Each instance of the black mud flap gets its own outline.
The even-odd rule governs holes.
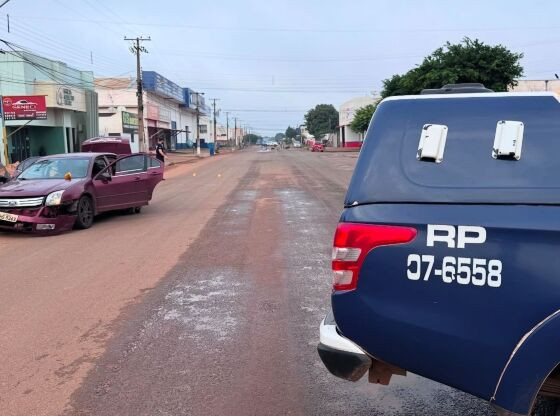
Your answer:
[[[358,381],[369,370],[372,365],[372,359],[364,354],[353,353],[340,350],[329,347],[321,343],[317,347],[320,358],[330,373],[340,378],[351,381]]]

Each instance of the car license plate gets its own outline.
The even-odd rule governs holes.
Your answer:
[[[5,221],[14,223],[18,221],[18,216],[16,215],[10,214],[8,213],[0,212],[0,221]]]

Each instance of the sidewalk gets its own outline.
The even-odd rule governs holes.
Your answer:
[[[326,147],[325,150],[325,152],[359,152],[361,148],[359,147]]]
[[[196,153],[193,153],[192,149],[188,149],[170,152],[167,152],[167,157],[165,163],[166,166],[171,166],[179,164],[189,163],[193,163],[200,159],[205,158],[210,156],[208,149],[202,148],[200,156],[197,156]],[[156,156],[153,153],[152,156]]]

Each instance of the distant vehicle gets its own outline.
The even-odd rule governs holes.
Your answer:
[[[127,209],[136,213],[151,200],[154,188],[163,179],[163,164],[154,158],[144,154],[133,154],[121,157],[111,153],[73,153],[41,157],[24,170],[17,178],[0,186],[0,229],[49,234],[58,233],[73,228],[87,229],[93,224],[94,216],[102,212]]]
[[[560,415],[560,280],[558,275],[560,238],[560,175],[560,140],[560,97],[552,93],[493,93],[471,84],[464,86],[449,86],[426,95],[388,97],[379,104],[354,170],[334,239],[332,269],[333,274],[332,311],[320,326],[319,354],[331,374],[355,382],[368,372],[370,382],[388,384],[392,374],[405,375],[407,370],[490,401],[500,416]]]
[[[297,141],[294,141],[293,143],[293,147],[296,148],[301,148],[301,143]]]
[[[322,143],[318,142],[316,143],[314,143],[311,147],[311,151],[314,152],[324,152],[324,146]]]
[[[90,152],[113,153],[119,155],[127,155],[132,153],[129,139],[118,136],[108,136],[106,137],[97,137],[86,140],[83,142],[81,148],[82,152]]]

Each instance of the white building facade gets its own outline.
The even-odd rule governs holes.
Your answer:
[[[197,134],[197,112],[201,143],[201,147],[206,147],[211,140],[211,136],[208,131],[209,123],[207,119],[208,109],[204,102],[204,97],[188,88],[183,88],[153,71],[143,71],[144,133],[150,149],[154,149],[159,138],[163,139],[168,150],[176,150],[189,148],[196,144]],[[97,78],[95,82],[99,100],[99,130],[101,136],[121,136],[130,139],[132,151],[139,151],[141,147],[138,142],[138,110],[136,93],[137,87],[135,78]]]
[[[378,98],[367,96],[354,98],[342,104],[339,109],[338,143],[336,143],[336,147],[360,147],[363,141],[365,132],[355,132],[350,126],[358,109],[371,104],[375,104],[380,100]]]

